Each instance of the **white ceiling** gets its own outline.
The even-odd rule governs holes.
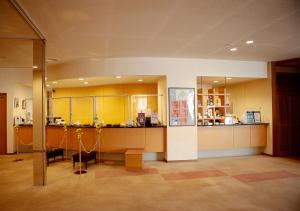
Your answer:
[[[18,39],[35,39],[39,38],[38,36],[32,28],[25,20],[15,8],[12,3],[11,4],[9,0],[0,0],[0,39],[5,39],[9,38]]]
[[[163,76],[121,76],[121,78],[116,78],[115,76],[113,77],[97,77],[81,78],[84,80],[79,80],[79,78],[74,79],[70,79],[58,80],[53,83],[55,81],[47,81],[48,89],[61,88],[74,87],[78,87],[97,86],[101,85],[122,84],[141,84],[148,83],[146,84],[153,83],[157,83],[157,81]],[[88,82],[88,84],[84,84],[84,82]],[[143,80],[141,81],[137,81],[141,79]]]
[[[33,53],[32,40],[30,39],[37,39],[38,37],[37,35],[28,23],[24,19],[15,8],[8,0],[0,0],[0,68],[24,68],[32,66],[32,51]]]
[[[91,0],[87,1],[77,0],[62,0],[58,1],[40,0],[18,0],[22,7],[26,11],[37,26],[47,38],[47,57],[56,58],[61,62],[74,59],[90,57],[94,58],[105,57],[174,57],[220,59],[247,60],[260,60],[264,61],[277,60],[300,57],[300,0],[212,0],[208,1],[202,0]],[[255,40],[254,46],[246,46],[245,40]],[[239,51],[229,52],[229,46],[237,47]]]

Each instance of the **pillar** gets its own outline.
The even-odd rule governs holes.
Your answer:
[[[46,173],[47,168],[46,163],[46,154],[45,131],[45,105],[46,101],[45,76],[45,40],[39,40],[33,40],[33,185],[39,186],[46,185]]]

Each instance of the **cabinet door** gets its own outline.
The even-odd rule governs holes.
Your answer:
[[[253,147],[262,146],[266,146],[267,140],[267,126],[265,125],[251,125],[250,129],[251,133],[250,136],[251,146]]]
[[[150,152],[164,152],[164,136],[165,138],[164,132],[164,128],[146,128],[146,140],[145,151]]]
[[[48,126],[47,128],[46,126],[46,140],[47,146],[52,147],[58,147],[60,146],[58,145],[63,145],[59,147],[63,147],[65,146],[65,143],[61,144],[63,140],[64,136],[64,131],[63,127]]]
[[[145,147],[145,128],[126,128],[125,131],[125,138],[126,148],[129,149],[144,149]]]
[[[213,127],[207,126],[202,126],[198,127],[198,150],[215,149],[224,149],[233,148],[234,144],[233,143],[233,126],[211,126]]]
[[[123,150],[126,148],[125,143],[125,129],[123,128],[103,128],[101,133],[100,146],[100,151],[103,152],[111,152],[116,151]]]
[[[234,126],[234,147],[238,148],[249,147],[250,147],[250,126],[248,125],[244,125],[240,126]]]

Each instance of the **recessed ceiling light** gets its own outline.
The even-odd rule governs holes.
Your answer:
[[[116,76],[115,78],[119,79],[123,77],[120,76]]]
[[[214,81],[213,82],[213,83],[217,83],[220,82],[216,80]]]
[[[50,85],[48,84],[45,86],[50,87]]]
[[[85,85],[89,84],[86,80],[84,83]]]
[[[143,82],[143,79],[138,79],[138,82]]]
[[[55,81],[52,82],[53,84],[57,84],[57,82]]]
[[[233,78],[228,77],[225,79],[230,80]]]
[[[237,51],[237,48],[230,48],[230,51]]]
[[[35,65],[34,64],[33,69],[37,69],[39,67]]]
[[[82,81],[84,80],[84,78],[80,78],[77,80]]]
[[[246,41],[246,44],[253,44],[255,42],[253,40],[250,40]]]

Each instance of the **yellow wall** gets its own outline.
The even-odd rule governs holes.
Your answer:
[[[120,85],[111,85],[87,87],[73,88],[64,88],[56,89],[53,94],[53,98],[68,97],[72,96],[72,122],[80,121],[81,124],[93,123],[93,101],[92,97],[80,98],[75,97],[90,96],[106,96],[111,95],[134,94],[157,94],[157,84],[122,84]],[[110,124],[127,123],[131,109],[130,106],[130,98],[127,96],[115,96],[111,97],[104,97],[96,98],[96,104],[97,116],[100,122],[104,122],[106,124]],[[53,99],[53,115],[62,117],[64,120],[69,121],[69,99]],[[158,97],[147,97],[147,107],[151,109],[153,113],[158,111]],[[133,112],[137,113],[137,105],[133,104]],[[133,117],[136,117],[135,113]]]
[[[227,86],[227,92],[230,93],[230,100],[232,104],[233,108],[233,114],[236,114],[240,118],[243,113],[247,110],[261,110],[261,118],[263,122],[269,123],[267,137],[267,146],[264,153],[272,154],[272,144],[273,146],[272,137],[272,96],[271,81],[270,77],[266,79],[260,79],[239,84]]]
[[[166,113],[167,107],[166,108],[167,100],[167,92],[166,79],[165,75],[158,80],[158,94],[163,96],[158,100],[158,108],[162,108],[158,110],[158,115],[164,125],[168,124],[167,123],[167,115],[166,117],[167,111]]]

